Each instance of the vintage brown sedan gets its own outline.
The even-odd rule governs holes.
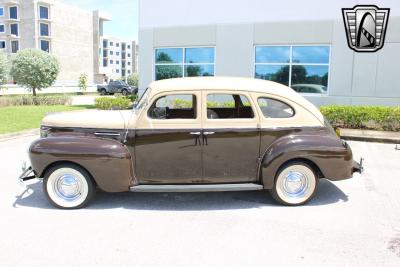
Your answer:
[[[361,172],[362,166],[353,160],[351,149],[346,142],[341,140],[317,108],[296,92],[288,87],[273,82],[243,78],[208,77],[204,78],[181,78],[152,82],[132,110],[116,111],[82,111],[50,114],[44,118],[41,128],[41,138],[30,145],[29,153],[31,166],[19,178],[24,181],[33,178],[43,178],[43,189],[50,202],[58,208],[81,208],[88,204],[97,187],[107,192],[156,192],[171,191],[178,192],[256,190],[268,190],[274,199],[285,205],[299,205],[308,201],[315,195],[319,179],[324,178],[334,181],[351,178],[354,172]]]

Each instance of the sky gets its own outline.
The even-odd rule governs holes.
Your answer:
[[[61,2],[72,5],[87,10],[100,10],[106,12],[112,16],[112,20],[104,23],[104,35],[111,36],[119,38],[137,40],[138,34],[138,0],[60,0]]]

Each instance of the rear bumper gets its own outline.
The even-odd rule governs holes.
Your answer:
[[[355,173],[359,173],[361,174],[364,170],[363,163],[364,159],[362,158],[361,157],[360,162],[358,162],[353,160],[353,165],[352,172]]]

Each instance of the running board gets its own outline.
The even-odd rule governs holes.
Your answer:
[[[250,183],[243,184],[212,184],[180,185],[144,185],[132,186],[130,189],[131,192],[207,192],[230,191],[244,191],[263,190],[263,186],[258,184]]]

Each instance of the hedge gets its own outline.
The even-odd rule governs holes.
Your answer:
[[[0,99],[0,107],[15,106],[38,105],[70,105],[71,103],[71,97],[66,96],[62,95],[60,96],[38,96],[24,95],[22,96],[1,96]]]
[[[374,106],[346,106],[332,105],[330,106],[324,106],[320,108],[321,112],[334,127],[346,128],[363,129],[377,130],[400,131],[400,106],[396,107]]]
[[[95,102],[95,106],[97,109],[108,110],[118,110],[129,109],[132,104],[132,101],[127,97],[117,97],[113,98],[109,97],[99,97],[101,98],[96,98]]]

